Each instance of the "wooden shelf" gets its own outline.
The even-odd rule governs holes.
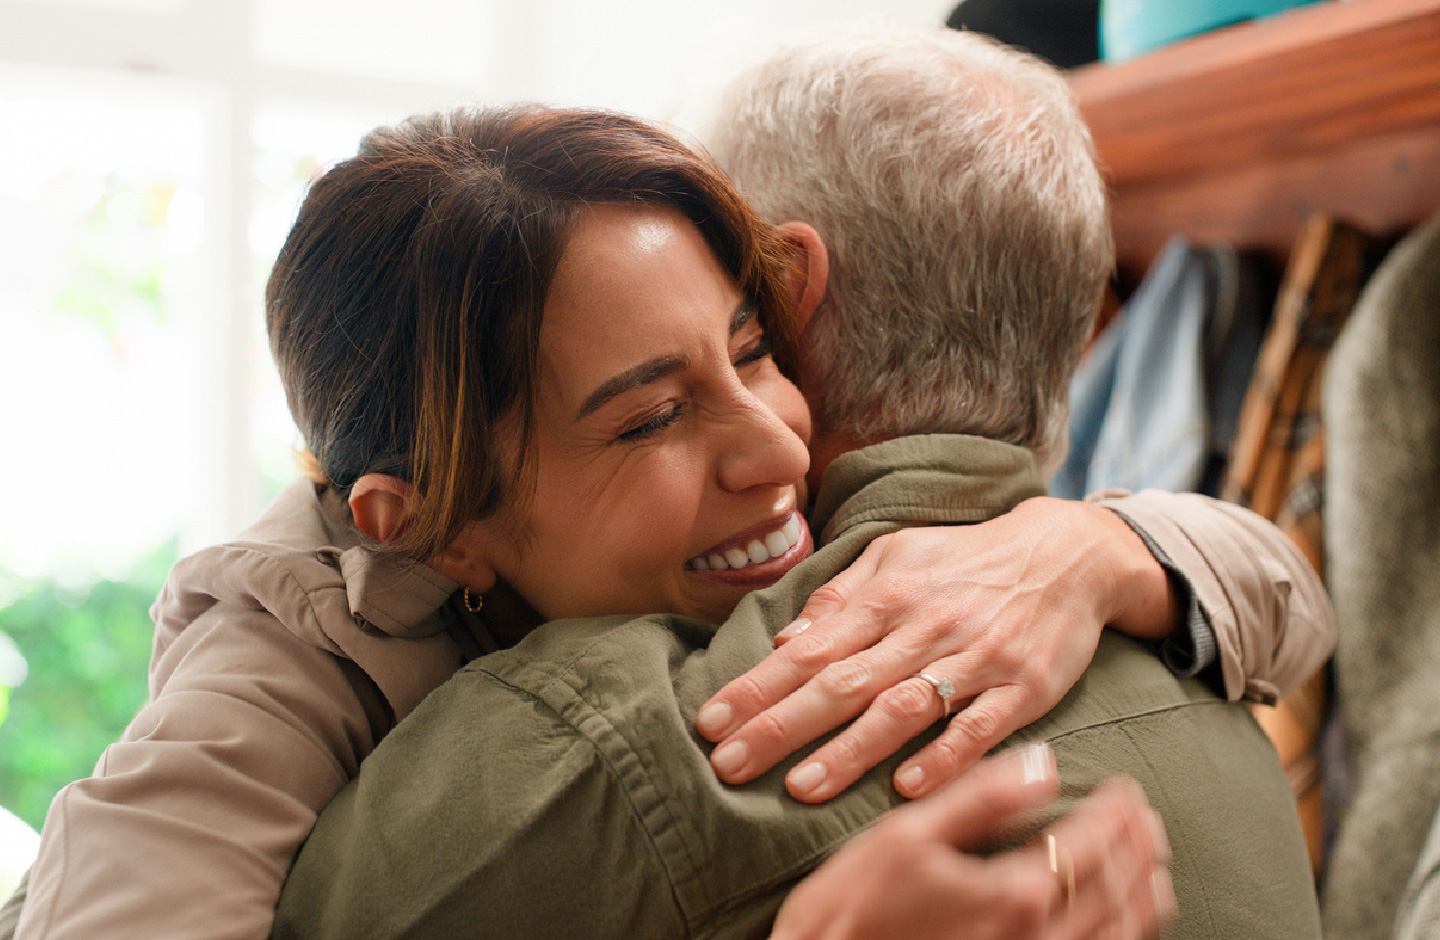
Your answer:
[[[1314,211],[1328,211],[1380,232],[1411,227],[1440,208],[1440,0],[1328,0],[1278,16],[1210,33],[1118,66],[1092,66],[1076,71],[1071,78],[1112,184],[1117,245],[1123,265],[1146,265],[1172,233],[1285,254],[1304,219]]]

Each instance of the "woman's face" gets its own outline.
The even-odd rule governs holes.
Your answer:
[[[608,614],[682,613],[718,623],[748,591],[772,583],[814,550],[802,513],[810,417],[798,389],[777,370],[755,310],[713,256],[702,236],[679,212],[657,208],[600,205],[584,211],[559,262],[544,310],[533,444],[534,497],[471,530],[494,571],[547,619]]]

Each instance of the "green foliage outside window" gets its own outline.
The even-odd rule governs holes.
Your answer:
[[[77,588],[49,579],[21,580],[0,568],[0,581],[15,600],[0,610],[0,632],[9,635],[28,664],[28,677],[10,693],[9,713],[0,725],[0,804],[39,830],[52,797],[63,785],[90,774],[104,748],[116,740],[147,697],[147,671],[154,628],[148,612],[177,553],[173,543],[142,558],[126,582],[101,581]]]

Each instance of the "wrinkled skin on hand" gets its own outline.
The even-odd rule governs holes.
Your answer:
[[[778,651],[718,692],[697,715],[700,733],[716,744],[711,763],[723,781],[740,784],[756,777],[805,744],[849,721],[854,722],[790,771],[786,789],[799,800],[817,803],[831,798],[950,710],[956,712],[942,734],[897,769],[894,784],[902,796],[920,797],[950,780],[1009,735],[1052,709],[1088,666],[1107,622],[1138,637],[1159,638],[1169,634],[1178,617],[1167,575],[1135,533],[1113,512],[1091,504],[1040,497],[982,525],[911,528],[875,539],[851,567],[813,593],[799,619],[777,637]],[[946,704],[920,671],[951,682],[954,692]]]
[[[1059,791],[1051,755],[1043,745],[981,763],[933,796],[891,812],[833,856],[789,895],[777,918],[771,940],[878,940],[902,936],[910,940],[1075,940],[1100,937],[1127,940],[1151,937],[1174,916],[1175,903],[1168,872],[1169,850],[1162,825],[1137,784],[1124,778],[1106,783],[1044,834],[1054,838],[1057,865],[1053,869],[1048,841],[1043,838],[1021,848],[986,857],[969,853],[997,837],[1022,814],[1046,804]],[[1073,895],[1069,890],[1064,872],[1073,872]]]

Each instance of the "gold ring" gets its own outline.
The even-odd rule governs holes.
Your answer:
[[[1065,907],[1068,912],[1072,904],[1075,893],[1075,873],[1073,859],[1068,851],[1061,848],[1055,836],[1047,833],[1046,837],[1049,857],[1049,868],[1058,878]]]

